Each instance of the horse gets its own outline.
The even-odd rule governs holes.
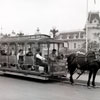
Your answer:
[[[81,70],[81,74],[85,72],[85,71],[89,71],[88,77],[87,86],[90,86],[90,80],[92,75],[93,75],[92,84],[93,87],[97,86],[95,84],[95,80],[97,73],[100,68],[100,61],[94,60],[96,59],[90,60],[89,61],[86,55],[78,55],[74,53],[73,53],[71,54],[67,57],[68,69],[68,70],[70,74],[70,81],[72,85],[74,83],[73,76],[74,72],[75,74],[75,70],[80,69]]]

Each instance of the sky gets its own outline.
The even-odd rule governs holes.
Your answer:
[[[17,33],[22,32],[25,34],[34,34],[36,31],[37,27],[39,27],[41,33],[46,34],[50,34],[50,29],[55,28],[60,31],[64,31],[75,30],[83,29],[85,25],[87,16],[87,1],[88,1],[88,12],[91,11],[100,11],[100,0],[95,0],[96,2],[96,4],[94,4],[94,0],[5,0],[0,0],[0,32],[10,34],[12,31],[13,30]]]

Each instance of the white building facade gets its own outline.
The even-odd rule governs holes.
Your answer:
[[[88,44],[92,43],[93,44],[96,46],[91,46],[88,48],[93,49],[100,49],[100,19],[99,12],[89,12],[89,14],[88,19],[86,24],[87,34]]]
[[[64,43],[64,47],[68,48],[68,50],[75,51],[81,49],[79,48],[83,48],[82,47],[85,42],[86,38],[86,32],[85,34],[84,30],[79,30],[75,31],[63,32],[61,32],[57,37],[57,39],[59,39],[63,41]]]
[[[64,41],[65,47],[68,48],[69,51],[74,51],[81,50],[85,51],[86,49],[86,37],[87,35],[88,44],[88,48],[93,49],[99,49],[100,47],[100,19],[99,12],[89,12],[87,21],[85,29],[81,30],[74,31],[60,32],[60,33],[56,38],[61,40]]]

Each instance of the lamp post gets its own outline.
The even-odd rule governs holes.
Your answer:
[[[52,32],[53,36],[53,40],[54,38],[55,40],[56,34],[58,31],[58,30],[54,28],[49,31]],[[55,44],[53,44],[53,49],[55,49]]]
[[[58,30],[54,28],[49,31],[52,32],[53,36],[54,39],[56,35],[56,34],[58,31]]]

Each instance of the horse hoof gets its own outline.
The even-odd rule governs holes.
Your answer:
[[[90,83],[88,81],[87,86],[88,87],[90,87]]]
[[[97,85],[92,85],[93,88],[97,87],[95,86]]]
[[[89,86],[86,87],[89,89],[91,89],[91,87]]]
[[[94,90],[96,87],[97,86],[93,86]]]
[[[74,82],[71,82],[72,87],[74,84]]]
[[[92,86],[95,87],[96,86],[95,83],[92,83]]]

